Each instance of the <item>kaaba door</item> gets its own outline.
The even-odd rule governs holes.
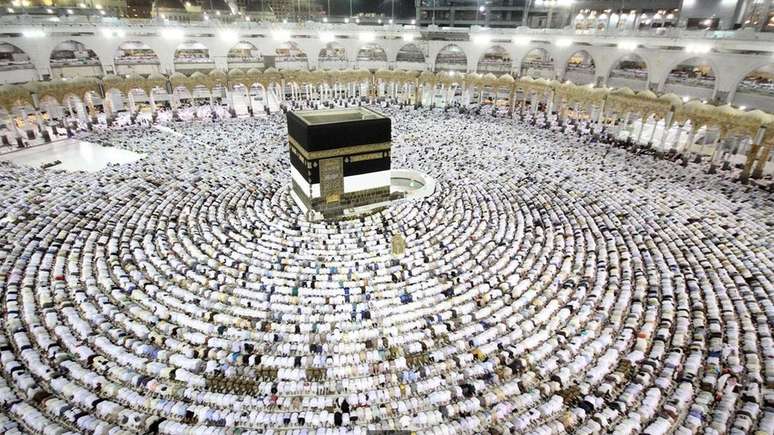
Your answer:
[[[320,176],[320,182],[321,196],[326,204],[334,204],[339,203],[344,192],[343,173],[343,160],[341,157],[324,159],[319,161],[320,166],[319,170]]]

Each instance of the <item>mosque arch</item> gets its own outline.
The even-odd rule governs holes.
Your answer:
[[[242,67],[254,67],[263,65],[263,61],[262,54],[255,45],[248,41],[240,41],[230,48],[227,54],[227,64],[229,68]]]
[[[148,75],[159,71],[160,61],[159,57],[155,51],[147,44],[141,41],[124,41],[118,46],[113,60],[116,74],[122,75],[133,74],[143,74]]]
[[[346,48],[341,44],[335,41],[327,43],[323,48],[321,48],[318,54],[318,65],[324,69],[343,69],[347,68],[347,61]]]
[[[736,81],[733,103],[738,106],[743,107],[752,107],[770,112],[774,112],[774,62],[758,66],[749,71]]]
[[[4,71],[0,76],[0,84],[24,83],[30,80],[39,78],[39,72],[32,62],[28,53],[14,44],[3,42],[0,45],[0,67]]]
[[[396,62],[413,63],[420,63],[424,64],[426,61],[426,56],[418,45],[413,43],[409,43],[402,46],[399,50],[396,56]]]
[[[280,69],[308,69],[308,56],[294,41],[287,41],[280,44],[275,50],[275,65]]]
[[[434,67],[436,72],[446,71],[465,72],[467,71],[468,60],[465,51],[459,46],[455,44],[448,44],[439,51],[436,57]]]
[[[591,54],[585,50],[579,50],[570,55],[565,66],[565,70],[564,79],[580,85],[594,83],[595,72],[596,68],[595,62]]]
[[[666,77],[664,89],[666,93],[674,93],[678,95],[705,100],[710,100],[713,96],[717,81],[716,76],[717,69],[713,66],[709,60],[699,57],[690,57],[676,62],[670,69]]]
[[[214,63],[211,57],[209,48],[204,44],[198,41],[193,40],[189,40],[179,44],[175,51],[173,59],[175,71],[184,72],[188,74],[195,72],[208,72],[214,68]]]
[[[358,50],[356,58],[356,63],[359,68],[373,69],[386,68],[387,66],[387,55],[385,50],[381,45],[374,43],[369,43],[364,45]]]
[[[542,48],[534,48],[525,54],[520,63],[520,76],[523,76],[535,78],[545,78],[552,79],[555,75],[555,66],[554,59],[546,49]]]
[[[84,76],[90,76],[97,77],[103,74],[102,64],[96,52],[82,43],[74,40],[66,40],[58,44],[53,48],[49,58],[49,63],[51,70],[52,78],[66,78]]]
[[[499,75],[510,73],[512,69],[512,59],[510,54],[504,47],[497,45],[495,45],[490,47],[483,53],[479,59],[477,67],[477,72],[482,73],[491,73]]]
[[[621,57],[613,63],[609,72],[607,84],[611,87],[628,87],[634,90],[642,90],[647,89],[648,85],[649,71],[647,63],[641,56],[635,53],[630,53]]]

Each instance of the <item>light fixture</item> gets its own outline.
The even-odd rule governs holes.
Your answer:
[[[415,25],[416,24],[416,20],[414,19],[413,18],[410,22],[411,25]]]
[[[245,20],[249,22],[251,19],[249,16],[245,16]]]
[[[37,29],[29,29],[31,30],[26,30],[22,32],[23,36],[29,38],[42,38],[46,36],[46,34],[43,30]]]
[[[239,36],[237,32],[233,30],[227,29],[220,31],[220,38],[225,41],[228,42],[234,42],[238,40]]]
[[[377,20],[378,24],[382,24],[382,19],[379,19]]]
[[[529,37],[523,36],[514,36],[512,39],[512,43],[519,46],[523,46],[528,45],[531,41]]]
[[[486,11],[485,5],[484,7],[483,5],[478,8],[478,9],[480,13],[482,13]]]
[[[617,46],[619,49],[631,51],[636,49],[638,46],[637,42],[631,41],[620,41]]]
[[[344,21],[347,25],[350,21],[350,20],[349,18],[345,18]]]
[[[388,22],[391,26],[392,25],[394,21],[392,20],[394,19],[389,19]]]
[[[356,24],[359,24],[360,22],[360,18],[356,18],[355,20]]]
[[[209,21],[209,16],[205,13],[203,16],[203,18],[205,21]]]
[[[105,11],[104,10],[100,10],[99,13],[104,16],[105,15]]]
[[[279,29],[281,30],[275,30],[272,34],[272,38],[276,41],[281,42],[285,42],[289,40],[290,40],[290,34],[288,31]]]
[[[323,22],[326,23],[328,22],[328,18],[327,17],[323,17]]]
[[[402,38],[404,42],[413,42],[415,38],[415,35],[410,33],[406,33],[402,35]]]
[[[79,3],[78,7],[79,6],[81,8],[86,8],[86,4],[84,3]]]
[[[220,16],[221,14],[221,12],[220,11],[216,11],[216,16]]]
[[[324,43],[329,43],[334,41],[335,40],[335,36],[333,33],[329,32],[321,32],[319,36],[320,41]]]
[[[569,39],[559,39],[555,41],[555,45],[558,47],[567,47],[571,45],[572,45],[573,41]]]
[[[359,35],[359,40],[362,42],[373,42],[375,38],[374,34],[370,32],[361,32]]]
[[[739,106],[739,110],[746,110],[747,107],[745,106]]]
[[[685,46],[685,51],[689,53],[698,54],[706,54],[710,52],[711,50],[711,46],[707,44],[689,44]]]
[[[53,10],[49,8],[47,8],[46,11],[47,13],[52,14],[53,12]]]
[[[66,12],[69,16],[70,15],[74,13],[73,12],[71,9],[67,9]]]
[[[473,34],[472,37],[473,42],[481,45],[490,43],[491,39],[491,36],[487,34]]]
[[[182,29],[176,28],[166,28],[161,30],[161,34],[162,38],[172,40],[178,40],[184,38],[184,33]]]
[[[95,7],[95,9],[100,10],[102,10],[102,5],[98,4],[96,4]]]
[[[14,9],[12,8],[7,8],[7,12],[10,13],[14,13]]]

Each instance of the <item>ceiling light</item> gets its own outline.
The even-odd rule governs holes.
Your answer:
[[[290,34],[288,31],[284,30],[275,30],[272,34],[273,39],[276,41],[281,42],[285,42],[289,40],[290,40]]]
[[[238,40],[239,36],[237,32],[233,30],[221,30],[220,35],[221,39],[228,42],[234,42]]]
[[[685,49],[688,53],[701,54],[705,54],[710,52],[711,50],[711,46],[707,44],[690,44],[686,45]]]
[[[26,30],[22,32],[23,36],[29,38],[41,38],[46,36],[46,34],[43,30],[37,29],[29,29],[31,30]]]
[[[523,36],[515,36],[512,40],[513,44],[517,45],[522,46],[528,45],[531,41],[529,37]]]
[[[362,42],[370,42],[374,41],[375,37],[374,33],[368,32],[363,32],[359,34],[359,40]]]
[[[487,34],[474,34],[472,37],[474,43],[479,44],[486,44],[490,43],[491,39],[491,36]]]
[[[161,30],[161,34],[162,38],[167,39],[173,40],[177,39],[181,39],[184,37],[184,33],[182,29],[176,28],[166,28]]]

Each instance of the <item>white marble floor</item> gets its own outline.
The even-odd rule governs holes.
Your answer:
[[[43,164],[59,160],[63,163],[52,167],[56,169],[62,169],[68,171],[80,171],[95,172],[104,168],[109,164],[121,164],[130,163],[143,158],[143,154],[117,148],[103,146],[75,139],[67,139],[52,143],[38,146],[6,154],[0,156],[0,161],[10,161],[20,165],[35,167],[39,167]]]

